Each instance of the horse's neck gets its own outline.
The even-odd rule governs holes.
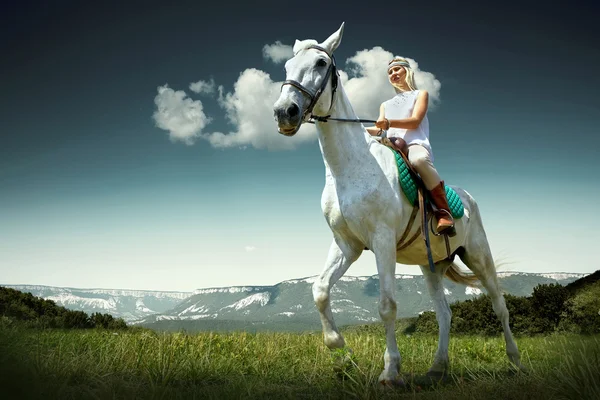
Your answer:
[[[325,165],[336,180],[347,178],[351,179],[362,173],[367,172],[366,164],[373,163],[374,159],[369,156],[369,151],[364,129],[360,123],[348,122],[331,121],[327,122],[317,122],[317,126],[319,142]],[[334,118],[353,119],[357,119],[352,107],[341,85],[336,94],[336,98],[333,106],[329,114]]]

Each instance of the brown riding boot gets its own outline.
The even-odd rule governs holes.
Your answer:
[[[432,200],[438,210],[435,215],[438,220],[437,229],[438,233],[442,233],[443,231],[448,230],[452,231],[454,227],[454,222],[449,207],[446,196],[444,181],[441,181],[439,185],[435,187],[430,191]]]

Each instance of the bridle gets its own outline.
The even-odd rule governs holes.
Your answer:
[[[313,94],[312,92],[297,81],[289,79],[283,82],[280,90],[286,85],[291,85],[299,90],[310,99],[310,103],[304,112],[301,119],[301,123],[292,131],[284,133],[287,135],[295,134],[300,128],[303,122],[315,123],[315,121],[326,122],[330,120],[337,121],[363,123],[361,122],[375,123],[375,120],[351,119],[332,118],[330,115],[322,116],[317,116],[312,113],[313,109],[326,87],[330,77],[331,77],[332,89],[330,106],[328,112],[332,109],[338,84],[339,76],[335,61],[335,57],[322,47],[317,45],[310,45],[305,49],[316,49],[325,53],[330,57],[331,61],[324,78],[318,90]]]

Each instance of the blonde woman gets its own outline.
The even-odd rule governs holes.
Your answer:
[[[438,210],[436,217],[438,221],[437,231],[441,232],[453,228],[454,224],[447,201],[444,184],[433,164],[433,154],[429,139],[429,124],[427,116],[428,104],[428,92],[424,90],[418,90],[414,81],[414,74],[407,60],[398,57],[391,60],[388,64],[387,72],[389,81],[397,93],[393,98],[381,104],[379,117],[374,127],[367,127],[368,132],[372,135],[379,135],[381,130],[387,131],[387,136],[399,151],[404,146],[403,139],[406,144],[408,153],[408,160],[423,180],[426,188],[431,193],[431,198]]]

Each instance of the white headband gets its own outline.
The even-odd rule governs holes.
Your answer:
[[[394,61],[394,62],[388,65],[388,72],[389,70],[389,69],[395,66],[402,66],[409,67],[409,63],[406,61],[401,61],[397,60],[399,61]]]

